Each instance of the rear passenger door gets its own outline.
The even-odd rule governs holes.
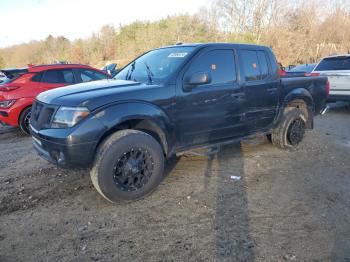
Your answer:
[[[240,50],[240,56],[241,76],[244,82],[244,87],[246,98],[246,107],[245,118],[247,127],[249,132],[260,130],[269,126],[274,121],[278,103],[278,82],[272,79],[271,68],[271,63],[267,53],[262,50]]]
[[[76,82],[75,77],[71,69],[50,69],[52,70],[47,70],[41,73],[42,74],[40,82],[41,82],[40,87],[43,91],[45,91],[51,89],[68,85],[75,84]]]

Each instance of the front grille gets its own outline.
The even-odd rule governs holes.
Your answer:
[[[58,107],[57,106],[49,105],[46,104],[38,101],[35,101],[32,106],[30,124],[37,130],[46,129],[44,128],[49,128],[54,114]]]

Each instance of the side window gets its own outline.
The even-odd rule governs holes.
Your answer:
[[[43,74],[44,73],[40,72],[38,73],[31,78],[31,81],[34,82],[41,82],[41,79]]]
[[[258,59],[260,67],[260,71],[261,75],[260,74],[260,79],[265,79],[269,74],[269,66],[268,62],[267,57],[264,51],[259,51],[257,52],[258,56]]]
[[[92,70],[82,69],[79,73],[82,80],[84,82],[94,81],[99,80],[106,79],[108,76],[100,72]]]
[[[257,53],[256,51],[246,50],[241,51],[241,52],[243,63],[245,78],[246,81],[255,81],[260,79],[260,75],[259,64],[258,60]]]
[[[235,63],[234,54],[232,50],[213,50],[203,54],[194,61],[191,65],[186,74],[185,78],[189,78],[193,74],[197,72],[203,72],[207,73],[211,76],[212,80],[211,84],[221,84],[236,81],[236,68]]]
[[[72,70],[62,70],[63,78],[66,84],[67,83],[72,83],[76,82],[74,80],[74,76]]]
[[[59,70],[47,70],[44,74],[43,79],[42,77],[42,82],[49,83],[65,83],[70,84],[75,82],[73,73],[71,69],[63,69]]]
[[[331,71],[346,70],[350,70],[350,57],[348,56],[337,56],[339,57],[334,57],[324,58],[317,66],[315,70],[316,71]]]

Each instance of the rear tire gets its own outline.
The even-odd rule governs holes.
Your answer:
[[[30,135],[29,127],[29,123],[31,112],[31,107],[29,107],[27,108],[21,112],[19,119],[19,126],[22,133],[26,135]]]
[[[96,154],[94,165],[90,173],[92,182],[97,191],[106,199],[111,202],[128,201],[136,200],[152,192],[158,186],[162,179],[164,171],[164,156],[163,151],[159,143],[151,136],[146,133],[140,131],[127,129],[116,132],[106,139],[99,147]]]
[[[306,126],[306,118],[302,112],[299,108],[292,108],[284,114],[278,126],[273,130],[271,134],[271,138],[272,144],[280,148],[294,148],[298,146],[302,141],[304,137]]]

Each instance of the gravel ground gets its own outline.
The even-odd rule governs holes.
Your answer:
[[[317,117],[314,130],[308,132],[302,145],[293,151],[282,151],[272,146],[266,141],[252,140],[223,147],[219,153],[211,156],[184,156],[168,163],[166,177],[157,190],[147,198],[128,204],[110,204],[97,194],[90,181],[88,170],[71,171],[60,169],[39,158],[31,147],[31,138],[23,136],[15,129],[0,127],[0,261],[350,261],[350,109],[336,105],[326,116]],[[230,176],[239,176],[239,181]]]

